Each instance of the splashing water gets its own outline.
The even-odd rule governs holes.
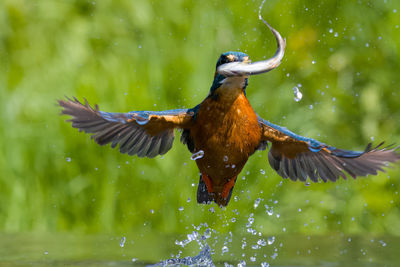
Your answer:
[[[142,125],[140,126],[146,125],[149,121],[149,119],[148,119],[137,115],[133,117],[135,118],[137,124]]]
[[[195,160],[200,159],[204,157],[204,152],[203,150],[199,150],[199,151],[192,154],[191,159],[191,160]]]
[[[297,86],[295,86],[294,88],[293,86],[294,99],[297,103],[298,102],[302,99],[302,94]]]
[[[126,238],[124,235],[121,239],[120,243],[120,247],[123,248],[125,246]]]
[[[263,0],[259,8],[259,13],[258,11],[259,19],[265,23],[266,24],[268,24],[263,18],[261,14],[262,8],[264,4],[266,1],[267,0]]]
[[[189,257],[172,259],[165,260],[153,265],[147,265],[151,267],[162,266],[180,266],[184,265],[189,266],[215,266],[212,261],[211,256],[211,248],[206,244],[199,254],[193,257]]]
[[[272,245],[275,241],[275,236],[271,236],[269,237],[268,237],[267,241],[268,245]]]
[[[207,228],[204,233],[204,235],[200,235],[197,231],[193,231],[192,233],[187,235],[187,239],[181,241],[175,240],[175,244],[183,247],[195,240],[199,245],[201,250],[197,256],[191,257],[190,256],[183,258],[177,258],[169,259],[165,260],[153,265],[147,265],[151,267],[162,266],[180,266],[184,265],[191,266],[204,266],[211,267],[215,266],[212,261],[211,254],[211,250],[210,246],[206,242],[206,240],[211,237],[211,229]]]
[[[254,203],[253,206],[255,210],[259,205],[261,201],[261,198],[257,198]]]
[[[273,214],[273,207],[271,206],[270,208],[269,206],[265,204],[264,206],[266,210],[266,213],[270,216],[274,215]]]

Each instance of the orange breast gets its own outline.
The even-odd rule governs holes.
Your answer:
[[[227,103],[222,100],[224,99],[214,100],[208,97],[201,105],[196,116],[196,124],[191,130],[191,136],[194,142],[196,151],[203,150],[205,155],[196,161],[201,172],[207,174],[212,181],[213,188],[214,192],[222,192],[223,186],[232,178],[239,174],[249,157],[255,150],[259,144],[261,139],[261,129],[258,122],[256,114],[245,96],[242,92],[233,102]]]

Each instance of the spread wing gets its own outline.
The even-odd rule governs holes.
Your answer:
[[[180,109],[164,111],[134,111],[126,113],[112,113],[99,111],[98,106],[92,108],[85,99],[85,104],[80,103],[75,97],[74,99],[60,100],[58,102],[61,107],[63,107],[62,114],[70,115],[72,118],[68,121],[72,122],[73,127],[85,132],[92,134],[91,136],[98,144],[103,145],[110,143],[112,148],[116,147],[119,143],[119,149],[121,153],[127,153],[130,155],[137,155],[140,157],[153,157],[164,154],[169,151],[172,146],[174,138],[174,128],[180,128],[185,129],[191,125],[194,112],[189,109]]]
[[[387,163],[400,160],[400,155],[397,151],[398,147],[382,147],[383,143],[373,148],[370,143],[364,151],[359,152],[339,149],[325,144],[313,139],[300,136],[293,133],[285,128],[271,123],[259,117],[259,122],[262,129],[263,141],[270,141],[272,145],[268,155],[269,163],[278,174],[284,178],[289,178],[294,181],[298,179],[305,182],[308,176],[312,181],[317,182],[319,178],[326,182],[327,180],[336,181],[340,176],[347,180],[347,173],[354,178],[371,174],[376,175],[378,171],[383,171],[383,167],[387,166]]]

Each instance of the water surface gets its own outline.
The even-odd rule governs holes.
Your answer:
[[[185,236],[180,237],[151,234],[134,234],[127,236],[63,234],[31,234],[0,234],[0,266],[143,266],[174,258],[194,257],[200,253],[201,249],[198,242],[194,240],[183,247],[178,243],[187,240]],[[277,235],[273,239],[266,237],[250,235],[246,236],[235,236],[212,233],[209,237],[202,241],[211,247],[213,263],[217,266],[245,264],[249,266],[269,266],[310,266],[397,266],[400,261],[400,238],[391,236],[372,237],[364,236],[346,236],[342,234],[336,234],[319,236],[295,235]],[[126,241],[120,243],[124,236]],[[258,242],[265,239],[266,243]]]

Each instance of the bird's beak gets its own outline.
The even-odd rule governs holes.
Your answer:
[[[217,68],[217,73],[218,73],[226,77],[237,76],[246,76],[259,74],[267,72],[279,66],[283,57],[286,44],[285,39],[282,38],[278,31],[273,28],[267,23],[265,22],[275,36],[277,43],[277,49],[275,54],[272,58],[265,60],[252,63],[248,59],[241,62],[235,62],[227,63],[222,65]]]

